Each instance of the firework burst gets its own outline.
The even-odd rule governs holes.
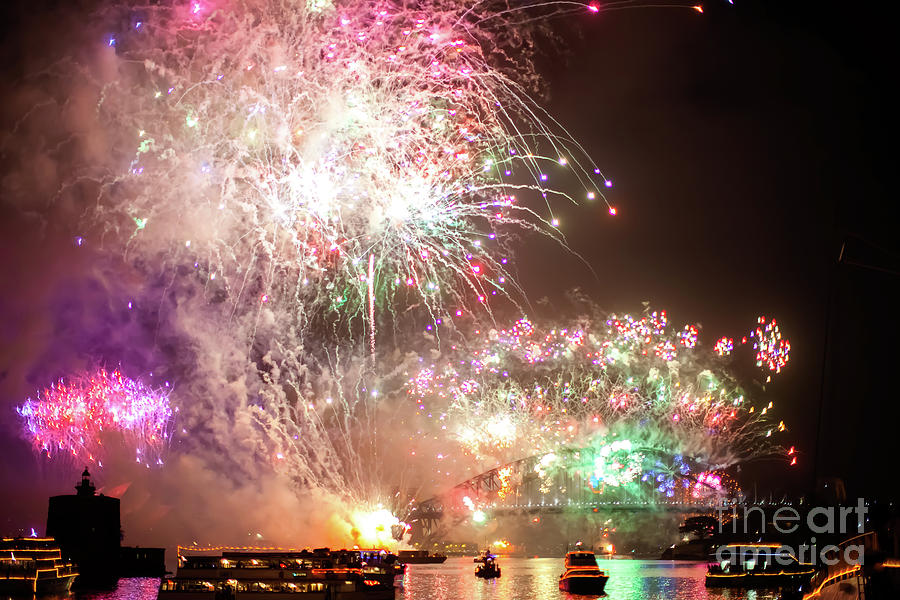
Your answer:
[[[114,443],[117,437],[128,450],[134,452],[136,461],[149,466],[163,465],[163,456],[169,443],[173,412],[168,399],[169,389],[152,389],[138,381],[127,378],[120,372],[101,369],[68,377],[41,391],[35,399],[28,399],[16,410],[23,420],[25,435],[36,450],[49,458],[58,455],[102,465],[102,460],[111,453],[118,451]]]
[[[754,404],[729,368],[731,359],[723,356],[721,341],[712,349],[702,348],[698,327],[690,325],[671,334],[665,312],[652,312],[640,318],[613,315],[603,319],[584,319],[565,328],[543,328],[523,318],[511,327],[480,332],[472,342],[455,346],[441,362],[424,366],[408,380],[407,391],[420,431],[446,430],[450,443],[441,452],[441,460],[467,466],[472,474],[528,456],[550,455],[593,448],[590,461],[582,469],[594,486],[617,487],[638,480],[667,488],[697,480],[702,473],[765,457],[785,455],[785,451],[773,440],[772,434],[785,429],[783,422],[772,419],[772,402]],[[412,437],[413,446],[425,445],[425,437]]]
[[[389,313],[418,303],[425,306],[433,318],[453,317],[473,307],[486,307],[494,297],[519,297],[509,270],[510,242],[522,232],[536,232],[562,240],[555,208],[558,202],[606,201],[603,191],[611,184],[571,137],[530,98],[525,85],[537,78],[528,57],[530,22],[572,12],[572,3],[525,3],[516,8],[429,2],[416,9],[387,2],[306,3],[237,0],[226,3],[193,2],[119,9],[119,22],[130,25],[103,39],[118,76],[104,86],[98,107],[106,122],[113,123],[123,174],[103,178],[97,218],[127,239],[128,252],[154,264],[187,265],[210,293],[227,297],[233,313],[280,304],[303,324],[321,317],[331,322],[362,317],[373,330],[377,310]],[[567,192],[549,181],[563,172],[577,191]]]

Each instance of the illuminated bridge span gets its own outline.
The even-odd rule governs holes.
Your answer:
[[[655,469],[644,470],[627,481],[614,477],[598,478],[593,469],[599,455],[597,449],[576,449],[551,455],[538,455],[519,460],[487,471],[459,484],[442,494],[419,503],[411,512],[409,521],[418,524],[426,535],[436,530],[439,521],[445,518],[458,521],[473,517],[479,510],[485,518],[517,514],[566,512],[647,511],[663,511],[683,513],[707,513],[721,507],[730,508],[738,499],[741,490],[728,475],[717,475],[720,485],[711,485],[706,477],[684,474],[652,456],[647,460],[650,451],[640,450],[645,465],[660,465]],[[548,456],[555,460],[552,468],[548,463]]]

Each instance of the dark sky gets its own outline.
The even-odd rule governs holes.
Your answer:
[[[532,300],[545,296],[556,303],[566,290],[578,285],[607,310],[635,312],[644,300],[669,312],[672,324],[700,321],[706,340],[748,331],[760,313],[777,317],[794,350],[789,368],[770,391],[791,430],[786,441],[802,450],[798,469],[769,465],[747,469],[772,490],[802,491],[811,486],[821,399],[824,403],[820,474],[846,477],[851,494],[899,495],[897,479],[883,476],[900,418],[900,406],[893,375],[900,357],[897,280],[900,263],[896,202],[893,192],[897,97],[888,86],[896,70],[890,18],[879,4],[734,0],[705,2],[705,14],[673,9],[624,10],[577,21],[577,35],[568,24],[559,25],[570,54],[546,60],[548,107],[616,183],[609,197],[620,213],[611,218],[603,208],[573,207],[560,215],[568,243],[596,273],[550,242],[529,240],[517,259],[523,283]],[[46,333],[47,321],[30,322],[10,308],[23,293],[39,297],[55,271],[54,258],[67,239],[58,231],[46,230],[0,201],[3,234],[0,273],[4,363],[27,351],[29,326]],[[12,86],[24,54],[40,47],[39,41],[13,35],[16,11],[33,25],[42,15],[23,8],[34,4],[12,3],[5,6],[4,87]],[[0,481],[5,488],[33,466],[23,443],[11,440],[13,418],[2,417]],[[4,382],[4,394],[26,394],[35,381]],[[21,398],[4,397],[0,403],[6,410]],[[9,375],[9,365],[0,363],[0,382]],[[837,263],[841,245],[846,241],[844,263]],[[61,490],[39,489],[37,498]]]
[[[775,316],[792,343],[792,365],[769,390],[791,430],[789,438],[803,453],[796,471],[769,464],[749,472],[762,474],[771,489],[799,491],[811,487],[820,399],[825,399],[820,476],[844,476],[851,494],[898,495],[898,483],[882,471],[897,448],[894,439],[900,415],[892,374],[900,355],[897,350],[900,252],[896,231],[898,213],[890,178],[895,169],[896,92],[889,90],[895,50],[890,46],[889,19],[874,2],[849,8],[832,2],[766,2],[707,3],[703,16],[676,10],[637,10],[601,15],[586,28],[563,69],[559,64],[549,78],[552,111],[581,140],[615,185],[610,197],[620,213],[612,219],[601,206],[592,214],[577,206],[562,217],[569,243],[598,273],[594,279],[586,267],[556,252],[557,260],[547,262],[553,245],[529,244],[520,259],[529,291],[558,297],[561,291],[579,284],[609,310],[634,310],[643,300],[668,311],[673,322],[700,321],[708,341],[749,328],[759,314]],[[829,333],[824,394],[821,386],[826,329]],[[844,262],[837,261],[845,241]]]

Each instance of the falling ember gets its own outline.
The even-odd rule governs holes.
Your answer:
[[[750,334],[754,340],[754,347],[757,351],[756,358],[758,366],[766,368],[778,374],[790,360],[790,341],[782,336],[775,319],[767,321],[765,316],[759,316],[758,321],[758,327]]]

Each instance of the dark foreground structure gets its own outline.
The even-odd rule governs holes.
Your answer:
[[[119,577],[162,577],[166,574],[165,559],[165,548],[127,547],[123,546],[120,551],[119,568]]]
[[[74,585],[80,588],[109,588],[114,586],[120,577],[162,577],[165,573],[164,548],[137,548],[121,546],[122,534],[120,518],[120,499],[96,493],[96,489],[91,481],[89,471],[85,467],[80,484],[75,487],[77,494],[53,496],[49,501],[46,535],[58,540],[63,558],[76,563],[80,574]]]

